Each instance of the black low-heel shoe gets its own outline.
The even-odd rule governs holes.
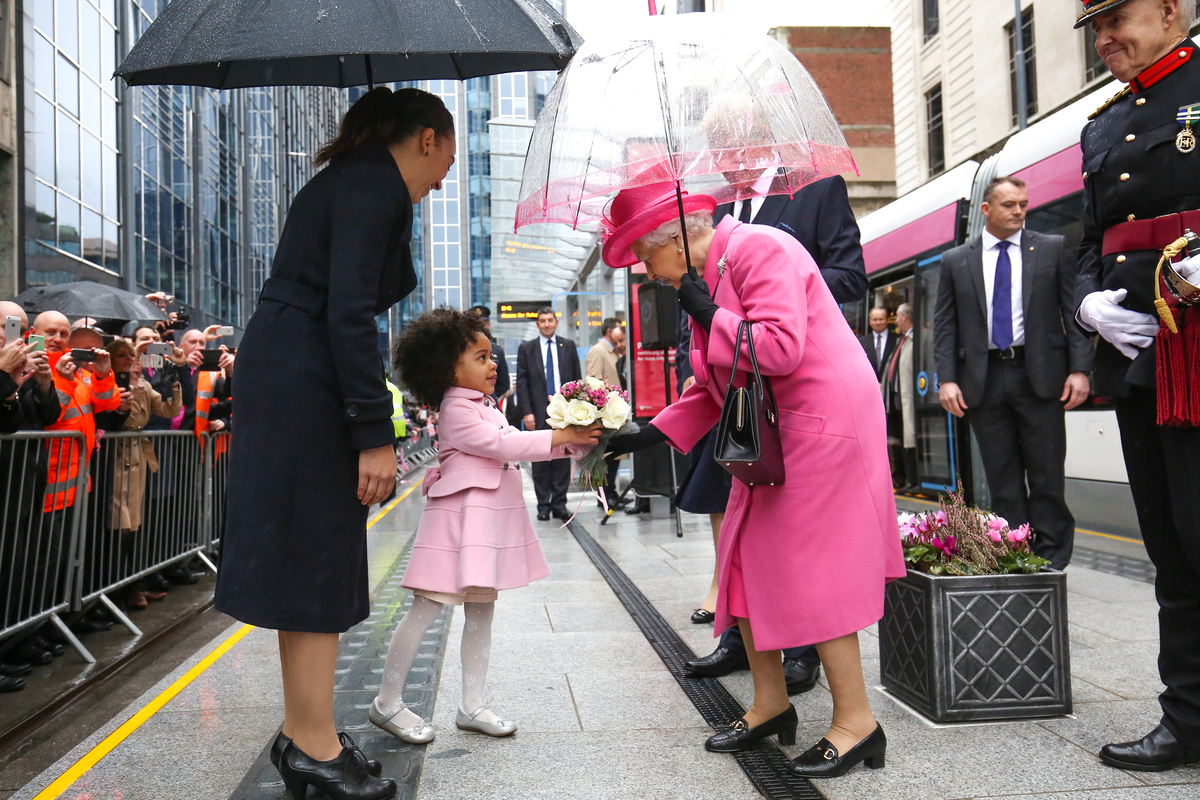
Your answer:
[[[736,720],[728,729],[715,734],[705,742],[705,749],[711,752],[737,752],[749,749],[759,741],[777,733],[780,745],[789,746],[794,745],[798,719],[794,706],[789,705],[787,710],[753,728],[748,727],[744,718]]]
[[[710,624],[714,622],[715,618],[715,613],[698,607],[692,614],[690,619],[693,624]]]
[[[330,800],[382,800],[393,796],[398,788],[394,781],[370,775],[367,769],[367,759],[347,736],[343,741],[351,744],[344,746],[338,757],[330,761],[315,761],[290,742],[286,745],[279,761],[278,769],[286,787],[294,800],[305,800],[310,784],[326,794]]]
[[[788,768],[789,772],[795,775],[808,778],[830,778],[843,776],[853,767],[861,762],[871,769],[882,769],[885,765],[886,737],[881,726],[877,724],[876,729],[852,748],[844,755],[840,755],[837,750],[827,739],[823,738],[811,748],[792,761]]]
[[[271,763],[278,769],[282,755],[287,745],[292,743],[292,740],[280,731],[272,744],[269,756]],[[373,776],[379,776],[382,771],[382,765],[378,760],[367,758],[367,771]],[[339,732],[339,739],[344,747],[348,745],[345,739],[350,739],[346,733]],[[352,739],[349,744],[353,746]]]

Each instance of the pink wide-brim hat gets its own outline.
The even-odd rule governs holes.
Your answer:
[[[676,194],[676,185],[670,181],[621,190],[611,203],[604,221],[606,232],[602,253],[604,262],[614,268],[628,267],[640,261],[630,248],[638,239],[671,219],[679,219],[679,205]],[[717,201],[711,196],[702,194],[690,195],[683,190],[682,201],[685,214],[705,210],[711,213],[717,208]]]

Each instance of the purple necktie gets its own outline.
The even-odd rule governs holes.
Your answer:
[[[1013,344],[1012,312],[1012,266],[1007,250],[1010,243],[1006,241],[1000,241],[995,273],[992,309],[992,342],[1001,350],[1005,350]]]

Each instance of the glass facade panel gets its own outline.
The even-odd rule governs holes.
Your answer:
[[[78,60],[78,4],[87,0],[56,0],[56,25],[55,40],[59,49],[73,60]],[[40,3],[47,3],[51,0],[40,0]],[[39,1],[33,4],[38,5]]]
[[[69,61],[60,55],[57,67],[57,89],[55,98],[60,107],[77,116],[79,112],[79,76],[78,69]]]

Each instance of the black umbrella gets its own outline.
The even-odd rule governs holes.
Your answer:
[[[130,85],[193,85],[220,89],[278,85],[302,85],[344,87],[420,79],[462,79],[508,72],[562,69],[583,40],[546,0],[176,0],[165,7],[114,72]]]
[[[167,315],[156,305],[144,297],[125,290],[89,281],[76,282],[31,288],[12,299],[31,315],[47,311],[57,311],[73,319],[80,317],[126,321],[147,321],[168,320]]]

